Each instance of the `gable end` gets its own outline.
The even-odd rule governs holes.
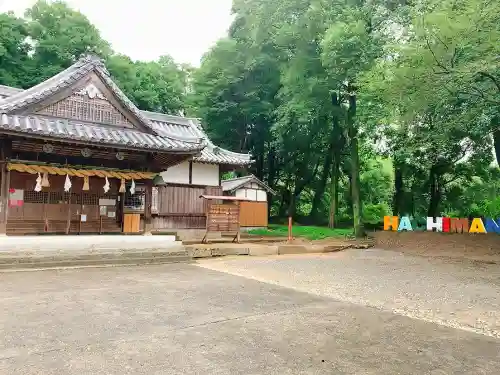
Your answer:
[[[133,128],[134,126],[129,119],[110,102],[94,84],[90,83],[65,99],[53,103],[37,111],[36,113],[49,116],[77,120],[102,124],[113,125],[122,127]]]

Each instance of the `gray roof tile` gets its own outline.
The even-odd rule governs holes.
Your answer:
[[[223,191],[232,192],[252,182],[256,183],[262,187],[268,192],[272,194],[276,194],[277,193],[266,184],[253,175],[249,175],[243,177],[225,180],[221,181],[221,184]]]
[[[37,116],[22,116],[3,114],[0,117],[0,131],[14,132],[24,134],[34,134],[68,140],[72,140],[101,145],[103,144],[120,148],[124,147],[137,149],[170,152],[186,152],[193,153],[200,152],[206,145],[201,142],[188,142],[140,132],[139,131],[122,128],[113,128],[84,122]]]
[[[250,154],[237,153],[215,146],[210,140],[206,133],[203,131],[202,126],[198,119],[175,116],[146,111],[141,111],[145,116],[151,120],[154,130],[159,134],[177,134],[184,137],[199,137],[205,140],[207,147],[203,149],[200,155],[193,158],[196,161],[206,163],[237,165],[248,165],[253,162]]]

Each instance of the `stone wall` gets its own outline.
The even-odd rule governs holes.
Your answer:
[[[396,250],[411,249],[415,251],[421,251],[425,252],[429,251],[442,252],[478,252],[484,254],[500,254],[500,234],[475,234],[423,232],[403,232],[377,231],[372,234],[375,241],[375,247],[390,250]]]

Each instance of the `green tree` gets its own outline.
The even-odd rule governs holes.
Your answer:
[[[25,67],[28,60],[31,47],[27,42],[28,32],[26,22],[22,19],[15,17],[13,13],[2,13],[0,16],[0,84],[17,87],[25,87],[26,75]]]
[[[25,14],[29,36],[34,46],[33,53],[28,66],[29,70],[27,79],[23,86],[33,86],[53,76],[68,67],[84,54],[95,54],[104,58],[108,56],[111,52],[109,44],[101,38],[99,31],[81,12],[72,9],[65,3],[61,1],[49,2],[45,0],[38,0]]]

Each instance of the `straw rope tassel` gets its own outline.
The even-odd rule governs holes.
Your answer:
[[[82,178],[84,178],[82,190],[85,191],[86,191],[90,190],[89,185],[89,176],[85,176]]]
[[[124,193],[126,192],[125,179],[122,178],[121,181],[119,189],[119,193]]]
[[[48,174],[46,171],[43,175],[41,185],[43,187],[50,187],[49,178],[48,179]]]

